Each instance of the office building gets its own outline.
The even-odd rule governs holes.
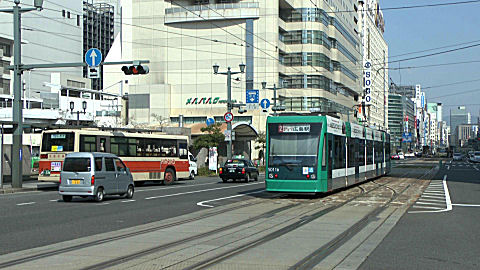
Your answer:
[[[390,85],[389,92],[391,93],[400,95],[405,96],[411,99],[415,99],[416,93],[416,86],[412,85],[396,85],[396,84],[392,82]]]
[[[49,0],[51,1],[44,1],[42,11],[32,11],[22,15],[22,64],[47,64],[62,62],[83,62],[82,47],[82,1],[74,1]],[[75,76],[82,76],[82,67],[75,68],[40,69],[24,72],[22,78],[24,86],[24,96],[27,98],[35,98],[39,97],[41,92],[50,92],[50,88],[44,85],[50,81],[50,74],[53,72],[62,72],[68,75]],[[4,13],[0,13],[0,22],[2,26],[0,29],[0,43],[5,54],[8,50],[3,46],[8,45],[9,40],[13,40],[13,20],[11,14]],[[13,73],[4,70],[2,76],[3,94],[13,94],[13,79],[10,80],[4,76],[10,74],[10,78],[13,78]],[[14,5],[13,1],[0,1],[0,8],[10,8]],[[3,58],[2,65],[5,66],[9,59],[13,64],[13,48],[11,48],[11,56],[2,56],[8,59]],[[10,90],[4,85],[10,83]],[[26,2],[23,6],[27,7],[28,1],[21,1]]]
[[[222,123],[226,111],[227,87],[227,76],[214,75],[212,65],[219,64],[221,73],[227,71],[227,66],[238,72],[240,63],[246,64],[246,73],[232,76],[232,99],[239,103],[246,103],[246,89],[259,89],[259,100],[267,98],[273,102],[273,90],[262,90],[261,82],[266,81],[268,87],[284,87],[277,91],[277,104],[285,107],[286,111],[303,112],[314,111],[337,114],[340,118],[353,120],[353,107],[359,104],[363,95],[362,82],[362,44],[359,35],[358,14],[354,12],[334,13],[343,10],[358,10],[357,1],[308,1],[254,1],[250,0],[228,1],[221,0],[189,1],[166,1],[162,0],[148,1],[133,0],[123,2],[122,11],[122,35],[116,38],[107,60],[112,61],[149,59],[150,74],[126,78],[119,67],[104,67],[109,76],[104,78],[104,84],[109,85],[128,79],[128,84],[122,83],[129,97],[129,116],[138,123],[158,124],[159,117],[176,124],[182,115],[186,125],[203,124],[209,116]],[[235,108],[233,122],[247,123],[259,131],[265,130],[266,114],[259,108],[240,115]],[[385,75],[380,71],[379,79]]]
[[[91,48],[98,48],[104,57],[107,55],[114,41],[115,35],[115,9],[113,5],[105,1],[91,0],[83,0],[83,55]],[[92,88],[98,90],[103,89],[103,80],[104,74],[101,70],[101,78],[97,79],[92,79]],[[84,71],[84,76],[87,77],[87,69],[85,66]]]
[[[0,94],[4,94],[9,95],[10,93],[11,76],[10,72],[7,68],[10,64],[12,59],[13,49],[13,40],[10,36],[2,35],[0,37]]]
[[[388,112],[389,128],[391,136],[391,144],[393,151],[398,150],[406,151],[406,150],[415,148],[416,137],[415,126],[415,118],[414,109],[415,105],[413,101],[407,97],[400,95],[390,93],[388,99],[389,99]],[[406,142],[403,138],[403,133],[407,134],[411,134],[411,142]]]
[[[450,112],[450,126],[452,131],[455,131],[458,125],[463,124],[470,124],[471,118],[469,111],[468,113],[465,106],[459,106],[459,107],[451,109]]]

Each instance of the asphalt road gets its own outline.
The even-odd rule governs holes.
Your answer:
[[[359,269],[480,269],[480,259],[479,255],[480,249],[480,164],[475,164],[464,162],[447,162],[432,181],[422,195],[402,218],[382,242],[368,257]]]
[[[197,205],[198,202],[217,199],[253,192],[260,192],[265,188],[264,177],[261,176],[258,182],[245,183],[241,182],[235,182],[224,183],[217,177],[198,177],[194,180],[183,180],[169,186],[164,186],[157,184],[147,184],[142,187],[137,187],[133,199],[129,200],[116,196],[106,197],[104,202],[98,203],[86,198],[74,197],[73,201],[69,203],[63,202],[60,195],[55,190],[0,195],[0,255],[22,250],[107,232],[139,225],[174,217],[194,212],[205,208]],[[228,204],[228,199],[224,202]],[[246,196],[241,199],[249,198]]]

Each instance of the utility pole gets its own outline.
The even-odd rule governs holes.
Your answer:
[[[273,84],[273,88],[267,88],[267,82],[262,82],[262,88],[265,90],[273,90],[274,92],[274,104],[272,108],[272,109],[274,113],[273,115],[275,116],[279,115],[277,113],[277,111],[285,111],[285,107],[283,106],[277,106],[277,90],[282,89],[283,89],[283,87],[279,88],[276,87],[276,84]]]
[[[23,170],[22,166],[23,124],[23,118],[22,111],[23,107],[22,102],[22,81],[21,77],[23,72],[21,60],[21,13],[37,10],[42,11],[43,0],[34,0],[34,8],[20,8],[20,0],[14,0],[15,7],[14,5],[12,9],[0,9],[0,12],[9,13],[13,13],[14,54],[14,63],[13,67],[14,77],[14,89],[13,94],[14,96],[12,109],[13,131],[13,141],[11,159],[12,157],[12,188],[21,188],[22,184]]]
[[[231,113],[232,109],[235,107],[241,108],[242,104],[233,104],[232,100],[231,99],[231,75],[239,74],[240,73],[244,73],[246,65],[242,63],[243,64],[239,64],[240,72],[232,72],[230,67],[227,68],[227,72],[219,72],[218,73],[219,67],[216,63],[213,67],[214,73],[215,75],[219,74],[223,75],[227,75],[227,113]],[[227,130],[230,135],[228,142],[227,153],[227,159],[231,159],[232,157],[232,125],[230,120],[228,123],[227,121]]]

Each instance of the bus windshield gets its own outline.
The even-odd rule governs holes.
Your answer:
[[[312,129],[309,124],[307,129],[285,128],[285,125],[271,124],[269,130],[269,147],[268,151],[269,157],[269,166],[279,166],[283,165],[290,166],[316,166],[317,162],[319,140],[320,138],[320,129],[318,124]]]
[[[42,147],[41,151],[44,152],[57,152],[74,151],[74,133],[45,133],[43,134],[42,143]]]

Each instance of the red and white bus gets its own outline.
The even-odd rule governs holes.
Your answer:
[[[132,173],[134,180],[138,182],[147,181],[162,181],[166,184],[170,184],[178,178],[186,178],[190,176],[189,167],[188,136],[178,135],[169,135],[158,133],[140,133],[117,130],[107,131],[91,128],[86,129],[62,129],[43,131],[40,150],[39,173],[38,181],[58,182],[65,155],[72,152],[106,152],[115,154],[123,160]]]

